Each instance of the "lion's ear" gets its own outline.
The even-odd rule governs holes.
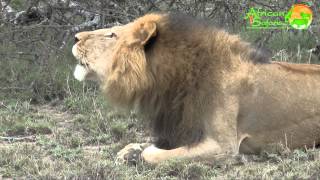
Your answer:
[[[136,37],[142,45],[146,45],[151,38],[156,36],[157,34],[157,27],[155,22],[142,22],[144,23],[140,23],[138,27],[136,28],[134,33]]]

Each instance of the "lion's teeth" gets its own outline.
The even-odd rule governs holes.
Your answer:
[[[88,71],[84,66],[77,64],[74,71],[74,77],[79,81],[83,81],[88,73]]]

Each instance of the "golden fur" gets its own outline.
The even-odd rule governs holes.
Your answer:
[[[102,89],[110,101],[116,105],[128,108],[137,108],[151,122],[153,135],[157,138],[155,144],[145,149],[142,153],[142,158],[151,163],[157,163],[170,158],[209,159],[221,154],[252,153],[258,153],[268,145],[274,143],[284,143],[290,148],[309,146],[319,143],[320,131],[320,67],[315,65],[297,65],[275,62],[269,62],[268,58],[235,35],[230,35],[224,31],[213,28],[208,22],[179,14],[148,14],[126,25],[88,32],[77,33],[76,38],[80,41],[73,47],[73,53],[90,71],[101,83]],[[123,156],[132,146],[129,146],[119,153]]]

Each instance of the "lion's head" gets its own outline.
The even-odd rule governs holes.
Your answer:
[[[79,61],[75,73],[76,79],[81,80],[86,79],[97,80],[101,82],[103,88],[111,100],[113,100],[118,104],[130,104],[137,96],[153,86],[154,80],[151,70],[146,58],[145,49],[147,45],[151,42],[153,38],[157,36],[157,28],[156,21],[162,17],[162,16],[154,14],[149,16],[147,21],[145,20],[138,20],[130,24],[110,28],[87,32],[83,32],[76,34],[75,38],[76,42],[72,49],[73,54]]]

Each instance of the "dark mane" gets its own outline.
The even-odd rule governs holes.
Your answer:
[[[242,61],[257,63],[269,63],[269,58],[259,49],[255,49],[248,43],[243,41],[236,35],[232,35],[223,30],[217,28],[208,20],[201,19],[178,13],[168,14],[157,22],[157,36],[151,39],[145,48],[146,57],[147,61],[154,62],[148,57],[161,57],[162,66],[154,67],[153,72],[156,83],[166,83],[166,85],[155,88],[162,91],[155,90],[145,93],[140,100],[142,112],[147,112],[147,119],[151,121],[151,125],[153,130],[153,134],[157,139],[156,145],[164,149],[169,149],[185,145],[191,145],[200,141],[206,135],[204,122],[198,118],[204,112],[211,112],[203,107],[195,107],[206,101],[210,102],[215,101],[208,94],[198,95],[198,90],[202,88],[208,88],[202,83],[205,80],[203,74],[212,74],[217,80],[219,75],[213,71],[220,71],[213,68],[215,63],[221,64],[225,67],[229,67],[236,59],[234,57],[240,56]],[[190,111],[190,106],[193,112],[189,117],[185,117],[186,111]],[[165,66],[176,63],[180,65],[173,68]],[[215,85],[218,90],[219,82],[215,82]],[[191,79],[186,79],[187,76],[191,76]],[[165,81],[159,77],[165,78]],[[183,70],[173,69],[178,68]],[[165,69],[159,70],[161,68]]]

